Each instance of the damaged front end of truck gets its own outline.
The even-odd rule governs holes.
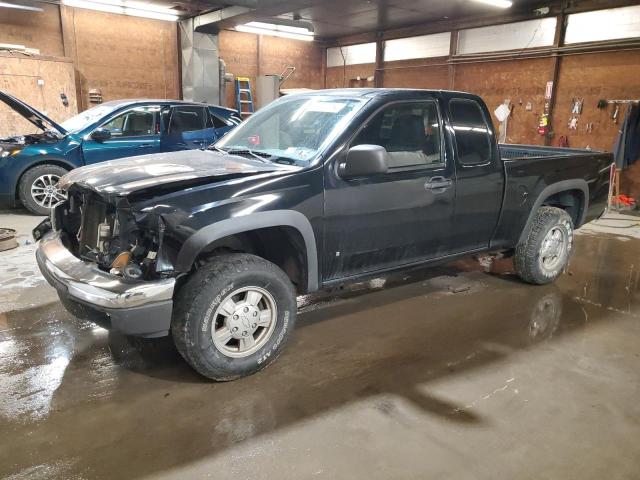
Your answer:
[[[134,210],[126,197],[117,197],[110,202],[94,192],[74,185],[68,190],[68,199],[55,207],[51,215],[51,229],[62,232],[65,245],[73,255],[82,260],[94,263],[102,270],[116,276],[131,280],[156,280],[173,276],[173,267],[179,246],[172,243],[166,235],[166,226],[161,215],[153,213]]]
[[[173,296],[176,282],[181,273],[175,267],[183,242],[192,232],[181,223],[187,214],[159,199],[198,187],[215,190],[218,185],[282,168],[209,151],[191,151],[107,162],[74,170],[61,179],[59,185],[68,197],[52,209],[51,216],[34,229],[33,236],[40,243],[36,254],[40,269],[49,283],[56,288],[65,307],[74,315],[126,334],[150,337],[166,335],[170,329]]]
[[[52,209],[51,217],[34,229],[34,238],[40,240],[37,256],[39,267],[48,282],[56,288],[65,307],[76,317],[88,320],[109,329],[116,329],[126,334],[150,337],[166,335],[170,326],[173,293],[176,279],[173,267],[176,251],[165,238],[166,228],[160,215],[136,212],[125,198],[116,198],[110,201],[88,189],[72,186],[67,192],[68,198]]]

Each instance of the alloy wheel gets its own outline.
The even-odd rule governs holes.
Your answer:
[[[273,296],[263,288],[251,286],[238,289],[228,295],[220,303],[214,314],[212,325],[212,336],[214,344],[219,351],[227,356],[237,358],[249,356],[264,346],[275,329],[277,318],[277,308]]]

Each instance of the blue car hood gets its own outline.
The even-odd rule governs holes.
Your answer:
[[[51,129],[58,132],[62,137],[68,133],[63,127],[52,120],[41,112],[37,110],[13,96],[4,92],[0,91],[0,100],[27,120],[40,129],[44,131]]]
[[[146,155],[120,159],[74,169],[63,177],[57,185],[66,191],[73,185],[78,185],[92,190],[100,194],[123,196],[146,189],[173,183],[187,184],[191,181],[200,182],[204,179],[225,176],[239,176],[278,171],[287,172],[301,168],[232,155],[226,154],[211,150],[189,150],[185,151]]]

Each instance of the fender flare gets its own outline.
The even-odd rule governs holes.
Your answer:
[[[215,241],[228,236],[262,228],[287,226],[296,229],[301,235],[305,243],[307,264],[307,292],[318,290],[318,261],[316,239],[310,223],[306,216],[299,212],[291,210],[275,210],[273,211],[254,213],[246,216],[230,218],[204,227],[189,237],[184,243],[178,254],[175,270],[183,272],[189,271],[195,260],[202,250]]]
[[[578,224],[574,226],[577,228],[583,224],[587,214],[589,199],[589,190],[587,182],[583,179],[572,179],[554,183],[544,188],[538,195],[531,209],[526,223],[518,240],[518,244],[524,240],[530,229],[537,211],[547,198],[555,194],[573,190],[578,190],[582,192],[583,196],[583,202],[581,210],[579,213],[579,219]]]

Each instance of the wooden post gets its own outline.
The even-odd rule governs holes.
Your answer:
[[[557,21],[554,39],[554,59],[552,75],[553,86],[551,96],[549,100],[549,111],[548,116],[552,133],[554,130],[554,113],[556,104],[558,88],[558,83],[560,75],[561,62],[562,58],[558,50],[558,49],[564,45],[564,41],[566,30],[566,24],[567,16],[565,12],[567,5],[567,0],[564,0],[563,3],[560,15],[557,16]],[[548,133],[545,137],[545,145],[549,147],[552,143],[552,137]]]
[[[374,88],[382,88],[384,81],[383,77],[384,75],[384,40],[382,40],[382,35],[380,32],[377,34],[376,47],[375,68],[374,75]]]
[[[450,90],[455,90],[455,64],[452,63],[453,57],[457,54],[458,46],[458,29],[451,30],[450,48],[448,60],[449,61],[448,72],[448,82]]]
[[[64,55],[72,60],[74,69],[76,97],[78,112],[84,111],[87,107],[84,100],[82,89],[82,79],[79,70],[79,63],[76,45],[75,18],[75,12],[73,8],[60,4],[59,6],[60,24],[62,36]]]

